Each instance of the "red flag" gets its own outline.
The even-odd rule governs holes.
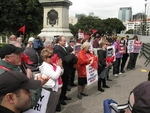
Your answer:
[[[18,31],[23,32],[21,33],[25,34],[26,25],[25,25],[21,27]]]
[[[89,35],[85,35],[85,39],[87,40],[91,37]]]
[[[54,54],[52,58],[52,62],[56,64],[59,59],[58,55],[56,54]]]
[[[91,65],[94,69],[98,69],[98,57],[94,57],[94,60],[92,64]]]
[[[113,63],[115,57],[114,56],[110,56],[112,57],[105,58],[106,61],[109,65],[109,63]]]
[[[28,64],[33,64],[33,63],[25,53],[22,53],[21,55],[21,59],[22,63],[26,63],[25,62]]]
[[[97,32],[97,30],[95,29],[91,29],[91,30],[93,34]]]

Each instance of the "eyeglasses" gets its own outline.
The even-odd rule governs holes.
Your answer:
[[[52,58],[53,55],[51,55],[46,58]]]

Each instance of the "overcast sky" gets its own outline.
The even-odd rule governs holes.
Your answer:
[[[73,3],[72,4],[69,8],[69,15],[71,16],[75,16],[75,14],[80,14],[85,13],[83,14],[89,15],[89,12],[94,12],[94,15],[97,16],[102,19],[105,19],[110,17],[111,18],[117,17],[118,19],[118,12],[120,7],[132,7],[132,14],[135,14],[141,12],[145,12],[145,4],[146,2],[147,4],[147,14],[150,14],[150,0],[147,0],[147,2],[144,1],[146,0],[69,0]]]

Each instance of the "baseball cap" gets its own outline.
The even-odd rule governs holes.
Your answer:
[[[133,92],[134,96],[134,102],[132,110],[133,113],[150,113],[150,81],[145,81],[147,82],[143,82],[134,88],[132,92]]]
[[[24,73],[17,71],[7,71],[1,74],[0,75],[0,95],[4,95],[11,92],[15,91],[19,89],[23,89],[27,90],[32,89],[30,90],[35,89],[42,87],[41,86],[41,82],[39,80],[35,80],[27,78],[27,77]]]
[[[32,42],[33,43],[35,38],[34,37],[30,37],[28,40],[28,42]]]
[[[23,52],[25,50],[22,48],[17,47],[12,44],[7,44],[3,46],[0,50],[0,56],[2,60],[6,55],[10,55],[10,54],[14,53],[18,54]]]

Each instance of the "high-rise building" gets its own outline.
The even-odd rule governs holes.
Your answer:
[[[75,18],[78,18],[78,20],[82,17],[86,17],[86,15],[84,14],[75,14]]]
[[[119,10],[118,17],[121,21],[126,22],[127,21],[131,21],[132,19],[132,8],[130,7],[121,7]]]
[[[133,20],[143,20],[144,14],[145,13],[138,13],[134,15],[133,16]]]

